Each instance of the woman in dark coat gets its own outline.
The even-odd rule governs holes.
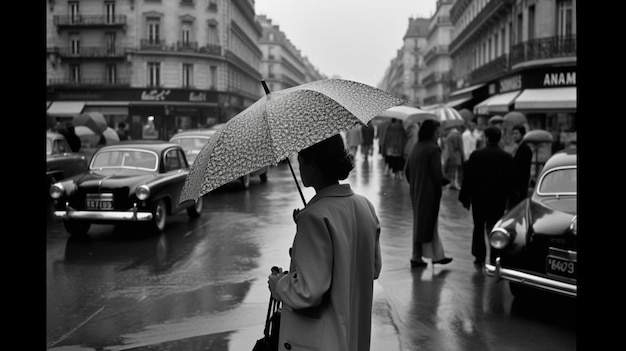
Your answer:
[[[516,143],[516,147],[513,151],[513,169],[514,195],[509,206],[512,207],[523,200],[528,196],[532,158],[533,153],[529,145],[522,140],[526,132],[526,128],[522,125],[515,125],[512,129],[512,134],[513,138]]]
[[[411,267],[422,267],[428,265],[421,257],[432,258],[432,263],[445,264],[451,262],[452,258],[446,258],[438,233],[438,217],[444,179],[441,160],[441,151],[436,141],[440,125],[439,121],[427,120],[421,124],[418,134],[418,142],[413,146],[404,169],[405,175],[410,187],[410,194],[413,211],[413,246],[411,262]]]

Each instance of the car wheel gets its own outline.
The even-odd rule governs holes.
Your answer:
[[[151,224],[152,230],[158,232],[162,232],[165,228],[166,218],[167,214],[167,210],[165,200],[161,199],[153,207],[152,211],[153,217]]]
[[[267,172],[260,174],[260,181],[263,182],[267,182],[268,176],[267,177]]]
[[[67,220],[63,222],[64,224],[65,229],[69,232],[71,236],[79,238],[83,238],[87,236],[87,233],[92,223],[80,221],[73,221]]]
[[[244,189],[248,189],[250,184],[250,176],[248,173],[240,178],[241,187]]]
[[[187,213],[191,219],[200,217],[202,211],[203,205],[203,197],[199,197],[195,202],[194,205],[187,208]]]

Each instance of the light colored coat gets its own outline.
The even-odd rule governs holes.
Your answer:
[[[279,350],[289,350],[284,346],[288,343],[291,351],[299,350],[366,351],[370,349],[371,321],[373,294],[373,281],[378,278],[382,265],[379,241],[380,225],[373,205],[364,197],[354,193],[347,183],[327,187],[318,192],[296,217],[297,229],[292,248],[289,272],[277,282],[275,293],[283,303],[279,339]]]

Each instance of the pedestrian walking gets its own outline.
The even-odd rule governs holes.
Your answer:
[[[407,127],[406,132],[407,140],[404,148],[403,157],[406,160],[408,160],[411,151],[413,147],[418,141],[419,124],[417,123],[412,123]]]
[[[360,126],[356,126],[346,131],[346,143],[351,154],[355,157],[357,156],[358,148],[360,144],[361,146],[362,140],[361,130]]]
[[[471,252],[475,259],[473,263],[482,265],[485,261],[486,255],[486,235],[505,212],[507,207],[507,202],[513,194],[513,159],[512,155],[502,149],[498,146],[501,136],[501,130],[494,126],[490,126],[485,129],[484,134],[486,138],[486,146],[473,152],[466,165],[465,173],[461,189],[459,193],[459,199],[465,209],[472,211],[473,225],[474,225],[472,239]]]
[[[385,144],[384,146],[386,131],[390,123],[390,121],[385,121],[377,125],[377,129],[376,138],[378,138],[379,154],[382,156],[384,165],[384,173],[386,176],[389,172],[389,166],[388,161],[385,150]]]
[[[447,156],[444,163],[444,170],[447,177],[450,181],[450,188],[458,190],[460,188],[461,172],[464,159],[463,142],[461,132],[456,128],[452,128],[448,134],[445,140],[447,152]]]
[[[375,128],[370,120],[366,125],[361,125],[361,131],[362,141],[360,146],[361,150],[364,160],[368,160],[369,156],[372,156],[373,152],[373,145],[375,134]]]
[[[126,129],[126,124],[123,122],[119,122],[121,123],[118,123],[116,131],[120,141],[126,140],[130,140],[130,138],[127,130]]]
[[[348,153],[340,136],[336,135],[299,152],[298,157],[302,185],[315,188],[315,195],[302,210],[294,210],[294,218],[297,228],[293,244],[290,250],[291,260],[288,273],[268,276],[268,283],[272,296],[283,303],[279,336],[279,349],[334,350],[356,351],[369,350],[372,325],[373,281],[378,278],[382,264],[379,241],[380,223],[372,203],[365,197],[354,193],[349,184],[339,184],[340,180],[346,179],[354,166],[353,156]]]
[[[526,128],[520,124],[512,126],[512,137],[515,143],[513,151],[513,171],[514,195],[509,206],[511,208],[515,205],[520,202],[528,196],[532,158],[533,153],[529,145],[522,140],[526,132]]]
[[[59,131],[66,139],[73,153],[74,152],[79,152],[81,147],[81,141],[80,137],[76,134],[75,129],[75,128],[72,122],[66,122],[65,127],[64,129]]]
[[[439,133],[440,122],[432,120],[425,120],[420,127],[418,135],[418,141],[411,151],[404,170],[409,186],[409,193],[411,200],[413,212],[412,255],[410,261],[411,267],[425,267],[427,264],[422,257],[430,258],[432,264],[446,264],[451,262],[452,258],[446,257],[443,246],[439,237],[438,224],[439,211],[442,192],[442,187],[446,184],[446,179],[443,174],[441,160],[441,151],[436,141]]]
[[[395,178],[403,178],[404,159],[403,156],[404,147],[406,143],[406,137],[404,128],[401,122],[397,118],[392,118],[391,123],[386,127],[384,146],[386,150],[385,152],[391,174]]]

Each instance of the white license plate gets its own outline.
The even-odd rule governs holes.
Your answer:
[[[86,200],[86,206],[88,210],[113,210],[113,194],[98,194],[96,195],[92,194],[88,194]]]
[[[568,260],[558,257],[548,256],[546,262],[546,272],[551,275],[554,275],[571,279],[576,279],[577,262],[575,261]]]

